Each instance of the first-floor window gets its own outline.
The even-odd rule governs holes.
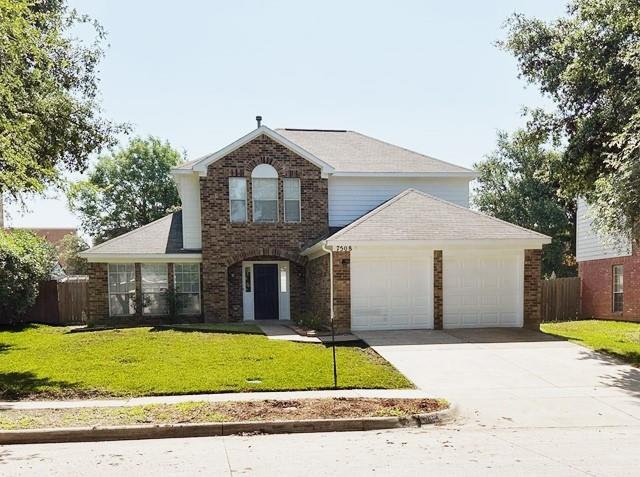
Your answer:
[[[150,315],[165,315],[169,313],[167,296],[168,286],[168,275],[167,264],[141,264],[141,271],[142,293],[143,314]]]
[[[134,264],[108,264],[108,280],[109,310],[110,316],[127,316],[135,314],[135,273]]]
[[[613,265],[613,312],[622,312],[623,310],[624,299],[623,286],[623,265]]]
[[[200,314],[200,268],[198,263],[183,264],[177,263],[174,266],[174,275],[176,298],[176,313],[185,315]]]

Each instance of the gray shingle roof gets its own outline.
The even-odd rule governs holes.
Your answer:
[[[532,239],[547,240],[547,236],[509,223],[443,200],[413,189],[408,189],[339,231],[327,239],[330,244],[333,240],[358,242],[367,241],[399,241],[408,240],[423,241]]]
[[[137,255],[158,254],[191,253],[200,251],[183,250],[182,223],[182,211],[178,211],[160,219],[98,245],[86,251],[88,255],[127,254]]]
[[[323,161],[329,164],[338,172],[399,173],[449,173],[474,174],[472,170],[436,159],[365,135],[354,131],[308,130],[293,129],[277,129],[276,132],[293,142]]]

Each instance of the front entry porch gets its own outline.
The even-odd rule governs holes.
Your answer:
[[[290,262],[277,260],[271,261],[242,261],[242,281],[240,285],[242,290],[242,321],[263,320],[291,320],[291,289]],[[239,284],[230,284],[231,287]]]

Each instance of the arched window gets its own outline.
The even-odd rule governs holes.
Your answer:
[[[267,164],[260,164],[254,168],[251,175],[252,179],[253,222],[262,222],[273,223],[278,221],[278,174],[275,168]]]

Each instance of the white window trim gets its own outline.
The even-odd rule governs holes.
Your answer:
[[[125,263],[119,262],[117,263],[111,263],[107,265],[107,273],[108,293],[108,297],[109,317],[128,317],[135,316],[136,312],[135,307],[135,302],[134,304],[132,313],[124,314],[115,314],[112,312],[111,301],[111,295],[120,295],[124,293],[118,292],[112,292],[111,288],[110,267],[112,265],[130,265],[133,267],[134,281],[134,287],[133,292],[129,292],[128,294],[133,296],[135,301],[136,288],[135,283],[135,263]]]
[[[168,268],[168,264],[149,264],[141,263],[140,266],[141,280],[141,284],[142,314],[145,316],[168,316],[170,313],[168,300],[167,299],[166,309],[164,313],[155,313],[145,312],[145,304],[144,306],[145,295],[160,295],[164,293],[168,292],[169,288]],[[166,292],[145,292],[144,289],[143,272],[145,265],[164,265],[166,274],[165,276],[166,280]]]
[[[246,224],[248,221],[248,188],[247,181],[246,177],[237,177],[229,177],[228,183],[229,195],[228,193],[229,205],[229,222],[232,224]],[[233,221],[231,215],[231,209],[232,211],[231,205],[232,201],[231,196],[231,183],[232,179],[239,179],[244,180],[245,184],[245,190],[244,188],[245,195],[244,199],[245,207],[244,206],[245,212],[245,221]],[[238,199],[232,199],[235,200],[240,200]]]
[[[302,199],[302,195],[301,182],[300,178],[283,178],[282,192],[283,196],[283,221],[286,223],[302,223],[301,205]],[[289,221],[286,219],[287,215],[287,203],[286,190],[285,183],[289,180],[296,180],[298,183],[298,187],[299,195],[297,200],[298,204],[299,220],[295,221]]]
[[[188,313],[180,312],[177,308],[177,299],[178,295],[183,294],[192,294],[195,292],[178,292],[177,287],[177,280],[176,265],[193,265],[193,262],[186,262],[184,263],[178,262],[173,264],[174,268],[173,273],[173,277],[174,293],[176,297],[176,309],[175,311],[176,315],[185,316],[194,316],[202,314],[202,293],[201,268],[200,263],[197,264],[198,266],[197,274],[198,278],[198,293],[199,313]]]

